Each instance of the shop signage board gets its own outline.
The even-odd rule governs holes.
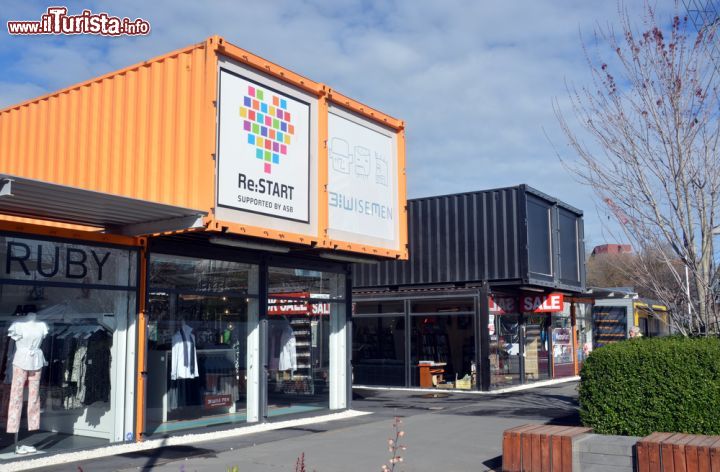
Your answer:
[[[216,190],[214,226],[233,233],[312,245],[318,248],[358,252],[387,257],[406,257],[407,230],[403,123],[340,94],[325,85],[304,78],[224,42],[218,51]]]
[[[498,314],[513,313],[517,313],[517,302],[515,298],[509,297],[488,297],[489,309],[490,313]]]
[[[87,285],[128,286],[128,277],[132,277],[133,255],[130,251],[112,248],[81,245],[63,242],[43,241],[26,238],[6,237],[0,249],[0,280],[24,280],[42,283],[74,283]]]
[[[546,313],[559,312],[563,311],[564,303],[564,299],[563,294],[556,293],[552,293],[547,295],[526,295],[521,298],[521,308],[523,312],[542,313]]]
[[[399,198],[397,186],[398,165],[396,133],[356,114],[337,106],[330,106],[328,120],[328,200],[329,216],[328,233],[331,238],[399,250]]]
[[[203,398],[203,405],[204,409],[224,408],[231,407],[233,403],[231,395],[227,394],[205,394]]]
[[[547,313],[562,312],[564,308],[564,298],[563,294],[557,293],[542,295],[526,295],[519,298],[519,311],[526,313]],[[489,312],[495,314],[518,313],[518,299],[511,297],[492,297],[488,297],[489,308]]]
[[[552,332],[554,365],[565,364],[573,364],[572,332],[570,328],[553,328]]]
[[[280,91],[272,80],[253,80],[233,71],[221,68],[219,74],[219,95],[217,204],[223,207],[300,222],[309,222],[310,207],[310,104],[299,97]]]

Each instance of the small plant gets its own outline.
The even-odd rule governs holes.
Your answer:
[[[406,434],[401,428],[402,421],[399,417],[395,417],[393,424],[394,437],[388,439],[388,450],[391,454],[391,458],[389,459],[388,464],[383,464],[380,472],[394,472],[395,466],[399,463],[403,462],[403,458],[399,453],[406,451],[407,446],[400,444],[400,439]]]
[[[304,455],[304,451],[298,458],[296,462],[295,468],[295,472],[306,472],[305,466]]]

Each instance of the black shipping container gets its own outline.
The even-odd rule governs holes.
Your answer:
[[[354,288],[371,287],[403,286],[423,284],[467,283],[487,281],[495,285],[530,285],[574,291],[584,291],[585,275],[583,232],[583,212],[526,185],[513,187],[408,200],[409,248],[410,260],[382,262],[375,264],[354,264]]]

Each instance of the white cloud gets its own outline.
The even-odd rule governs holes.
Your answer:
[[[8,105],[19,103],[27,99],[41,95],[45,93],[45,89],[33,83],[21,82],[13,82],[5,80],[0,80],[0,109]],[[4,77],[0,76],[0,79],[7,79]]]

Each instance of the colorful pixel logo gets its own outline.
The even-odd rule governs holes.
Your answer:
[[[291,115],[287,110],[287,100],[256,87],[248,86],[248,93],[243,99],[243,104],[240,108],[240,116],[244,119],[243,126],[247,133],[247,141],[248,145],[254,146],[257,159],[264,161],[264,172],[270,175],[273,164],[278,165],[280,161],[280,156],[287,156],[287,147],[291,142],[291,138],[294,134],[294,127],[291,123]]]

